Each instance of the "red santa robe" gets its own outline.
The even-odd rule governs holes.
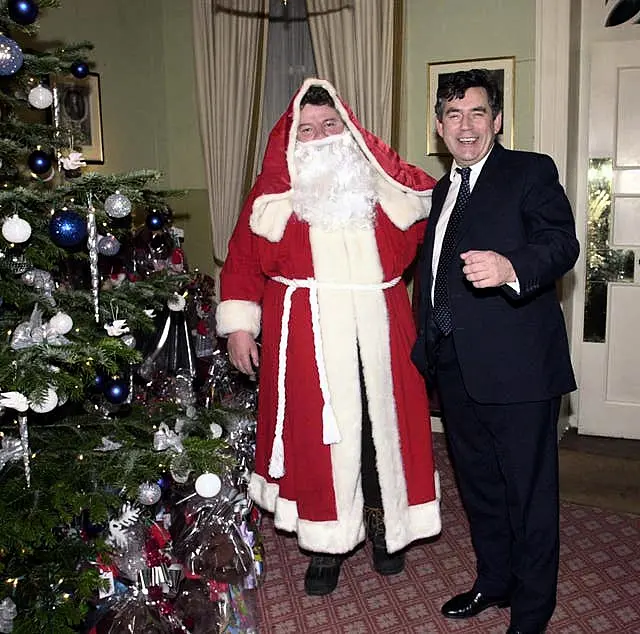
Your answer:
[[[423,379],[409,359],[416,333],[407,290],[400,277],[413,260],[422,237],[434,180],[421,170],[401,160],[397,153],[361,126],[328,81],[307,79],[270,135],[261,172],[243,208],[229,246],[229,252],[221,274],[221,301],[217,309],[217,330],[222,337],[241,329],[261,338],[256,458],[248,492],[258,505],[273,513],[276,527],[298,534],[300,546],[314,552],[345,553],[365,539],[361,482],[361,397],[358,354],[359,349],[374,440],[389,552],[397,551],[417,539],[441,532],[438,477],[434,468],[428,404]],[[300,116],[300,100],[311,85],[320,85],[330,93],[348,129],[375,170],[378,197],[373,228],[326,231],[309,225],[297,217],[291,203],[296,133]]]

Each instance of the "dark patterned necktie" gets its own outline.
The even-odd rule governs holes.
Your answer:
[[[447,274],[454,255],[457,235],[457,230],[465,208],[470,198],[470,167],[456,168],[456,170],[461,176],[461,182],[455,204],[448,222],[442,244],[435,281],[433,305],[433,319],[445,336],[452,332],[452,322],[447,285]]]

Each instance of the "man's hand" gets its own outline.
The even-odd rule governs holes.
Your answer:
[[[499,287],[506,283],[511,283],[516,282],[517,278],[513,267],[510,261],[505,257],[493,251],[485,251],[471,250],[461,254],[460,258],[464,261],[463,272],[467,280],[472,283],[474,287],[479,288]]]
[[[237,331],[232,333],[228,336],[227,349],[230,361],[235,368],[244,373],[252,377],[255,375],[255,370],[259,365],[258,347],[254,339],[251,334],[245,331]]]

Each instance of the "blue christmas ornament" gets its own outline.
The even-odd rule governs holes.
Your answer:
[[[161,212],[155,211],[151,211],[146,217],[146,225],[149,229],[154,230],[160,230],[164,225],[165,221],[164,217]]]
[[[125,402],[128,396],[129,392],[128,382],[125,379],[117,378],[108,382],[105,388],[104,393],[106,400],[113,404],[121,404]]]
[[[21,67],[24,60],[23,53],[18,44],[13,40],[3,35],[0,35],[0,76],[9,76],[15,74]]]
[[[76,61],[71,64],[70,69],[71,74],[77,78],[82,79],[86,77],[89,73],[89,68],[86,62],[82,61]]]
[[[22,25],[28,25],[33,23],[37,18],[39,9],[37,3],[33,0],[9,0],[7,4],[8,12],[11,19],[16,23]]]
[[[86,222],[76,211],[57,211],[52,218],[49,225],[49,232],[54,243],[59,246],[64,247],[72,247],[78,245],[86,238],[87,232]]]
[[[32,172],[39,175],[47,173],[52,168],[52,160],[50,155],[44,151],[40,150],[35,150],[28,156],[28,165]]]
[[[106,378],[105,376],[101,374],[97,374],[94,379],[94,388],[98,390],[98,391],[102,391],[106,382]]]

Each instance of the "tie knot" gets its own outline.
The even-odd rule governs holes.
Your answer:
[[[468,167],[464,167],[460,168],[460,167],[456,168],[456,170],[461,176],[463,182],[469,182],[471,170],[471,167],[467,166]]]

